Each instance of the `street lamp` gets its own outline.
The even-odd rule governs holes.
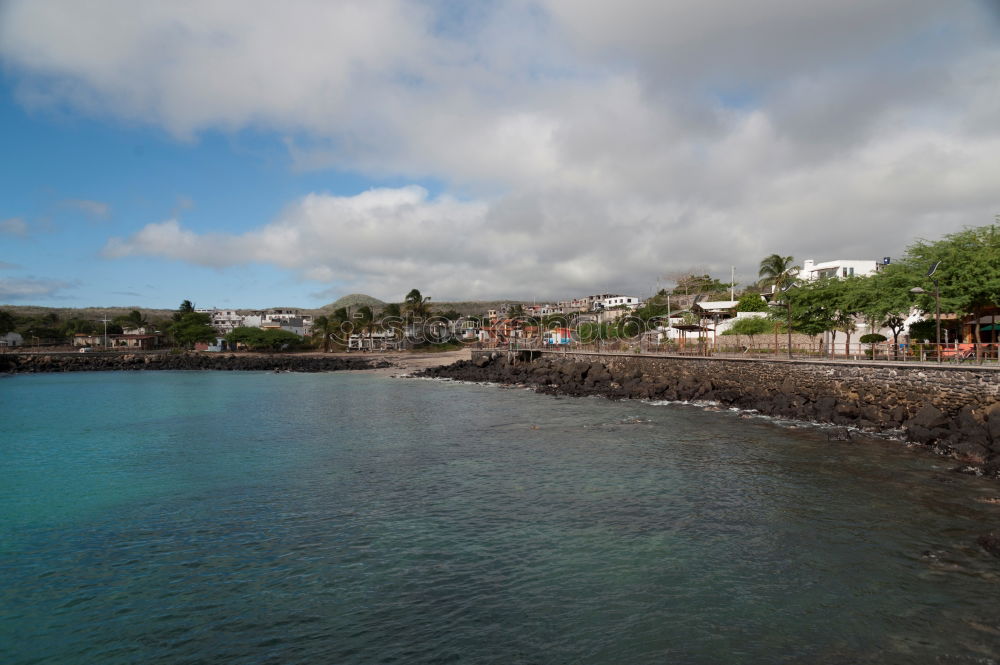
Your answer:
[[[940,302],[939,284],[938,280],[933,277],[941,262],[940,261],[933,263],[926,276],[931,279],[934,285],[936,333],[936,339],[937,361],[942,363],[941,334],[941,325]],[[923,294],[927,292],[920,287],[914,287],[909,291],[914,294]]]
[[[787,351],[789,360],[793,358],[792,351],[792,343],[791,341],[792,329],[791,303],[787,296],[782,301],[786,308],[787,316]],[[787,294],[789,291],[797,286],[794,282],[781,289],[780,293]],[[767,304],[777,307],[782,305],[773,301]],[[775,337],[775,343],[777,343],[777,337]]]

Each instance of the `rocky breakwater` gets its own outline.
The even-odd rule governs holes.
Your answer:
[[[849,438],[849,426],[873,433],[890,433],[957,458],[966,472],[1000,477],[1000,372],[986,370],[952,371],[948,369],[864,366],[860,364],[698,359],[633,356],[544,355],[532,361],[511,358],[501,353],[483,353],[470,360],[424,371],[421,376],[531,386],[540,392],[579,396],[598,395],[613,398],[664,400],[704,400],[778,417],[838,425],[844,428],[834,435]]]
[[[393,366],[384,360],[375,358],[285,354],[213,354],[194,353],[141,354],[7,354],[0,356],[0,372],[26,373],[88,371],[171,370],[270,371],[316,372],[348,370],[365,370]]]

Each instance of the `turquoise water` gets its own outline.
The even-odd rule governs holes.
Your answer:
[[[313,374],[153,372],[34,375],[0,378],[0,663],[29,663],[990,663],[1000,651],[1000,562],[975,546],[976,536],[1000,527],[1000,506],[982,501],[1000,495],[1000,484],[950,474],[948,461],[892,443],[831,443],[820,429],[779,427],[763,420],[688,407],[541,396],[519,390],[351,373]]]

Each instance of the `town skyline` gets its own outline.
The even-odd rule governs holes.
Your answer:
[[[551,301],[593,291],[645,296],[672,271],[704,273],[745,284],[756,280],[759,258],[774,253],[819,261],[900,257],[910,242],[989,223],[1000,208],[996,80],[1000,15],[989,1],[965,0],[945,6],[929,1],[878,0],[860,7],[761,0],[741,14],[715,12],[692,0],[582,4],[556,0],[460,5],[432,2],[301,2],[288,5],[129,3],[12,2],[0,7],[0,132],[5,155],[0,182],[0,305],[173,308],[186,297],[206,308],[321,307],[346,294],[365,293],[390,303],[415,284],[438,301],[489,300]]]

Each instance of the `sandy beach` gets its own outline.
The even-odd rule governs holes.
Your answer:
[[[449,365],[459,360],[464,360],[470,357],[469,349],[441,352],[394,352],[373,354],[349,353],[323,354],[354,358],[365,357],[388,361],[393,366],[366,370],[358,370],[394,376],[405,376],[427,368]]]

